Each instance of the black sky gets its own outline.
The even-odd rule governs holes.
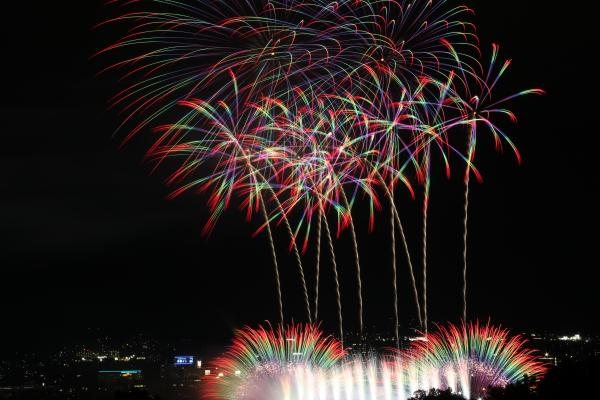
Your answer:
[[[160,172],[151,176],[149,167],[141,163],[144,141],[118,150],[119,139],[111,137],[119,117],[105,105],[118,86],[114,76],[95,76],[103,64],[89,57],[106,43],[106,33],[90,28],[108,14],[100,1],[14,2],[2,8],[2,65],[0,173],[0,298],[4,334],[20,347],[44,337],[50,342],[80,339],[88,326],[117,331],[147,331],[170,337],[184,335],[205,342],[226,342],[233,327],[275,318],[273,279],[266,238],[250,238],[257,222],[246,223],[243,213],[232,207],[209,238],[203,238],[200,231],[207,216],[205,197],[188,195],[169,202]],[[500,42],[503,55],[515,61],[504,82],[507,91],[540,86],[548,95],[517,100],[513,106],[520,122],[509,130],[525,159],[519,167],[508,150],[504,156],[484,150],[477,156],[486,181],[472,189],[470,300],[471,315],[491,319],[517,329],[592,330],[597,328],[598,285],[593,276],[597,267],[598,227],[597,128],[597,64],[592,58],[598,43],[584,7],[551,7],[547,1],[506,0],[473,2],[482,43]],[[439,180],[433,187],[430,223],[430,314],[435,321],[455,320],[460,312],[461,202],[459,175],[450,182]],[[391,315],[386,217],[381,216],[373,234],[361,234],[361,254],[365,271],[367,322],[379,323]],[[289,296],[299,296],[291,257],[283,258]],[[343,275],[349,324],[354,307],[352,275]],[[352,270],[348,238],[343,237],[338,245],[343,269]],[[413,313],[406,280],[400,310],[406,322]],[[326,305],[322,313],[331,320],[334,316],[333,300],[324,289]],[[418,219],[408,217],[409,235],[416,243]],[[300,302],[292,302],[287,309],[301,318]],[[417,213],[416,204],[406,201],[407,213]],[[358,218],[358,229],[366,232],[366,221]],[[279,251],[286,252],[283,239]]]

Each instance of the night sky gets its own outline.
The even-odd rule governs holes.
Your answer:
[[[120,135],[113,136],[120,117],[106,105],[119,86],[116,75],[96,75],[108,60],[89,59],[93,52],[108,44],[112,33],[91,27],[111,13],[97,1],[14,1],[2,6],[2,64],[0,174],[0,302],[4,341],[24,348],[43,341],[42,346],[81,340],[89,326],[122,333],[143,331],[164,337],[186,336],[202,343],[226,343],[235,327],[276,318],[275,292],[268,245],[265,236],[251,237],[259,221],[246,222],[244,213],[232,205],[209,238],[200,235],[207,217],[206,196],[188,194],[170,202],[163,172],[152,173],[141,159],[150,139],[142,137],[119,150]],[[469,300],[470,316],[493,320],[515,329],[544,329],[563,332],[597,329],[598,282],[591,277],[598,266],[598,199],[597,63],[592,60],[598,43],[586,18],[592,11],[565,3],[553,9],[547,1],[472,1],[484,50],[492,41],[500,43],[502,54],[514,61],[503,82],[506,92],[533,87],[545,88],[547,96],[520,98],[511,105],[520,122],[508,130],[521,151],[525,162],[519,166],[508,149],[503,156],[489,149],[478,152],[476,163],[485,176],[484,184],[473,184],[471,202]],[[448,180],[439,177],[434,181],[431,198],[429,279],[430,318],[436,321],[457,320],[461,311],[461,173]],[[382,325],[392,314],[387,215],[378,216],[374,233],[367,234],[367,220],[360,211],[356,222],[365,280],[366,323]],[[351,249],[347,232],[337,242],[348,328],[353,327],[356,307]],[[302,320],[299,286],[292,257],[287,254],[284,234],[277,238],[285,282],[286,312]],[[420,233],[417,202],[402,200],[409,239],[416,253]],[[402,324],[415,316],[403,261],[399,255]],[[324,276],[323,312],[328,330],[336,327],[331,275]],[[483,140],[481,148],[493,149],[491,142]]]

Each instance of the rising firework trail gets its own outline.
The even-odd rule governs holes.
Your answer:
[[[363,320],[364,316],[363,311],[362,279],[361,275],[360,260],[358,249],[358,243],[356,233],[352,216],[350,214],[349,219],[349,228],[351,235],[353,246],[356,270],[357,282],[358,313],[359,321],[359,330],[361,337],[363,334]],[[341,193],[345,207],[350,211],[350,205],[343,189]]]
[[[473,85],[464,84],[465,95],[456,94],[457,98],[462,97],[458,106],[463,117],[462,123],[467,127],[467,141],[466,164],[464,180],[464,206],[463,229],[463,285],[462,292],[463,308],[462,313],[463,321],[467,321],[467,292],[468,220],[470,179],[473,168],[476,151],[478,131],[478,125],[481,125],[491,133],[495,141],[497,149],[501,150],[503,141],[507,142],[514,152],[520,164],[521,158],[519,151],[508,137],[494,122],[491,117],[497,115],[505,115],[513,122],[517,121],[516,117],[510,110],[503,108],[506,102],[515,98],[525,95],[534,94],[540,95],[545,92],[540,89],[528,89],[511,95],[497,101],[492,101],[492,91],[502,76],[511,64],[511,60],[506,60],[497,72],[496,63],[498,59],[499,45],[493,44],[491,59],[486,73],[463,77],[466,83],[469,79],[475,81]],[[477,92],[473,92],[471,88],[476,88]],[[477,173],[477,179],[481,180]]]
[[[338,314],[338,318],[340,339],[343,343],[344,336],[343,321],[342,307],[340,286],[338,272],[337,264],[335,256],[335,252],[329,226],[327,219],[323,216],[322,218],[323,220],[327,241],[329,248],[330,252],[332,269],[334,276],[336,294],[336,298]]]
[[[315,296],[314,301],[315,305],[314,312],[314,316],[315,322],[319,320],[318,310],[319,298],[320,269],[321,247],[322,221],[322,217],[321,212],[318,212],[317,221],[317,237],[316,254],[315,277]]]
[[[276,250],[269,221],[268,214],[265,206],[263,201],[261,204],[261,208],[265,221],[269,244],[273,261],[274,267],[276,290],[277,294],[278,306],[279,317],[280,325],[284,324],[283,304],[281,287],[281,283],[277,258]]]
[[[411,281],[419,326],[423,329],[422,317],[419,297],[412,260],[404,230],[404,226],[400,217],[394,200],[393,189],[388,188],[387,184],[382,186],[389,201],[392,221],[389,222],[392,230],[391,235],[392,242],[393,268],[394,269],[393,276],[396,277],[396,267],[395,265],[396,261],[395,250],[396,248],[395,229],[396,224],[400,234],[400,237],[406,259]],[[378,172],[378,178],[383,179]],[[398,325],[398,320],[396,320],[396,325]]]
[[[476,130],[476,126],[474,123],[471,128],[467,145],[468,151],[467,157],[469,161],[467,164],[464,181],[465,188],[464,191],[464,206],[463,229],[463,282],[462,295],[463,301],[462,320],[467,322],[467,269],[468,265],[467,261],[468,227],[469,192],[470,186],[470,165],[473,161],[475,144]]]
[[[430,158],[429,149],[428,147],[426,156],[425,177],[422,211],[422,273],[423,301],[422,305],[423,315],[423,328],[426,335],[428,331],[427,297],[427,231],[428,213],[430,197]]]
[[[392,275],[393,298],[394,320],[394,331],[396,348],[399,348],[400,344],[399,339],[399,326],[398,303],[397,273],[396,258],[395,221],[394,217],[393,202],[390,198],[390,204],[392,205],[390,211],[390,217],[389,221],[390,225],[390,233],[392,245]],[[393,194],[393,187],[392,192]]]

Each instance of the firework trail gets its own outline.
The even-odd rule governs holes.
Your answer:
[[[423,329],[422,317],[418,291],[411,256],[405,234],[403,224],[400,218],[398,210],[395,204],[393,192],[393,186],[391,190],[386,184],[383,184],[384,191],[389,201],[392,221],[390,221],[392,246],[393,264],[393,270],[394,268],[393,276],[396,277],[396,258],[395,251],[396,247],[395,230],[395,225],[397,225],[406,258],[411,281],[419,326]],[[378,179],[383,179],[379,173],[377,172]],[[396,287],[393,292],[397,293]]]
[[[406,258],[411,281],[419,326],[423,329],[422,317],[418,291],[411,256],[405,234],[403,225],[396,206],[393,194],[393,188],[391,191],[386,184],[382,184],[383,187],[390,204],[390,210],[395,223],[392,220],[390,223],[392,231],[397,224]],[[393,265],[394,271],[396,270],[395,263],[396,258],[395,255],[396,242],[395,237],[395,231],[391,232],[393,255]],[[379,179],[384,180],[377,171],[377,175]],[[394,272],[394,277],[396,276],[396,272]]]
[[[297,265],[303,291],[305,305],[307,316],[309,323],[313,323],[312,322],[309,299],[308,293],[308,289],[304,273],[304,269],[296,243],[288,220],[285,216],[283,219],[287,232],[290,237],[291,242],[291,246],[293,250]],[[278,209],[281,210],[282,214],[285,215],[283,208],[277,196],[269,186],[269,189],[273,195],[273,199],[277,205]],[[260,177],[264,179],[259,172],[258,174]],[[266,223],[268,225],[268,219]]]
[[[352,216],[350,215],[348,219],[349,225],[353,246],[355,260],[357,281],[358,306],[359,326],[359,331],[362,338],[363,332],[363,320],[364,316],[363,311],[362,280],[361,274],[360,261],[358,249],[358,242],[356,237],[356,233]],[[344,202],[344,206],[350,211],[350,205],[344,190],[341,190],[341,194]]]
[[[307,315],[309,323],[312,323],[312,320],[310,308],[310,303],[309,299],[308,290],[301,258],[296,245],[295,244],[295,240],[292,239],[293,249],[294,249],[294,253],[298,267],[302,287],[304,296],[304,301]],[[286,217],[284,221],[287,230],[290,237],[293,237],[292,230]]]
[[[257,175],[265,182],[267,182],[267,188],[272,196],[272,200],[276,203],[278,211],[281,213],[282,219],[290,239],[290,245],[294,255],[298,269],[300,279],[303,291],[306,312],[309,323],[312,323],[310,304],[307,285],[305,277],[303,264],[300,255],[295,238],[295,236],[293,232],[285,211],[281,203],[277,194],[273,189],[272,185],[269,184],[267,179],[263,176],[261,172],[257,172]]]
[[[467,153],[465,159],[466,166],[464,178],[464,207],[463,230],[463,286],[462,290],[463,304],[463,321],[467,321],[467,282],[468,220],[470,177],[473,166],[475,156],[478,132],[477,128],[480,123],[491,132],[495,140],[497,149],[502,150],[502,140],[506,141],[513,150],[519,162],[521,158],[518,150],[505,133],[492,121],[490,117],[497,114],[508,116],[512,122],[516,122],[516,117],[511,111],[500,107],[508,101],[521,96],[531,94],[541,95],[545,92],[540,89],[530,89],[515,93],[498,101],[492,101],[492,91],[511,63],[507,59],[499,70],[495,73],[499,50],[499,46],[495,44],[492,47],[492,54],[487,73],[474,75],[464,78],[465,82],[470,78],[476,81],[474,85],[464,85],[465,94],[455,94],[456,99],[461,97],[458,106],[463,117],[462,123],[467,127],[468,134],[467,145]],[[478,88],[480,93],[472,93],[470,87]],[[482,181],[479,175],[475,170],[477,179]]]
[[[353,144],[361,139],[350,138],[347,131],[353,127],[352,121],[356,119],[356,112],[340,106],[338,96],[324,96],[318,107],[308,109],[304,105],[296,110],[297,104],[292,104],[292,109],[286,109],[283,115],[275,115],[269,110],[270,117],[274,122],[262,129],[285,134],[280,137],[286,142],[281,147],[278,163],[282,166],[277,172],[277,176],[286,178],[279,188],[279,193],[289,191],[291,195],[284,201],[283,206],[289,216],[294,208],[299,208],[303,215],[293,236],[297,238],[299,229],[305,224],[306,232],[303,249],[306,247],[312,218],[312,203],[320,204],[316,214],[325,214],[324,203],[331,204],[338,215],[338,234],[345,226],[350,229],[354,249],[359,303],[359,328],[361,332],[363,327],[362,284],[356,232],[351,211],[351,203],[345,193],[344,184],[358,187],[361,183],[358,167],[364,170],[360,165],[360,155],[354,151]],[[370,194],[372,188],[364,184],[362,188]],[[269,154],[273,161],[274,152]],[[318,229],[318,247],[320,242]]]
[[[427,299],[427,232],[428,210],[430,197],[430,164],[429,147],[427,148],[426,163],[426,171],[425,184],[422,214],[423,219],[422,222],[422,270],[423,302],[423,328],[426,335],[428,331]]]
[[[390,231],[392,246],[391,245],[392,253],[392,269],[393,297],[394,319],[394,330],[395,336],[396,348],[399,348],[399,326],[398,303],[397,274],[396,257],[395,223],[394,214],[393,209],[394,205],[393,201],[390,201]],[[392,192],[393,194],[393,187]]]
[[[315,301],[314,318],[316,322],[318,319],[319,288],[320,272],[321,243],[321,239],[322,227],[321,228],[322,220],[322,216],[320,212],[318,212],[317,221],[318,219],[317,226],[317,234],[316,257],[315,280]]]
[[[337,306],[338,312],[338,318],[340,339],[343,346],[344,335],[343,324],[342,308],[340,288],[337,265],[334,248],[328,221],[325,216],[322,216],[323,223],[325,228],[326,235],[331,257],[331,263],[333,271],[335,283],[336,295]]]
[[[469,191],[470,187],[470,164],[473,160],[476,134],[476,128],[473,124],[467,145],[468,147],[468,153],[467,157],[469,161],[467,164],[464,181],[465,188],[464,189],[464,207],[463,230],[463,284],[462,293],[463,301],[462,320],[467,322],[467,271],[468,265],[467,261],[468,227]]]
[[[409,269],[413,291],[413,294],[417,310],[417,315],[419,324],[423,329],[423,323],[421,315],[421,310],[414,271],[405,235],[403,226],[399,215],[397,209],[393,205],[393,212],[395,216],[396,223],[399,229],[399,231],[404,248],[404,251],[407,256],[407,261]],[[392,205],[394,204],[392,199]]]
[[[261,208],[265,220],[267,233],[273,261],[274,265],[275,278],[277,295],[278,302],[279,320],[281,325],[283,326],[284,322],[283,306],[281,286],[279,270],[276,251],[269,221],[268,214],[265,207],[264,202],[261,202]]]

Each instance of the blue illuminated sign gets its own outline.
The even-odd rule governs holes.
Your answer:
[[[174,360],[175,365],[193,365],[194,363],[194,356],[176,356],[175,355]]]

